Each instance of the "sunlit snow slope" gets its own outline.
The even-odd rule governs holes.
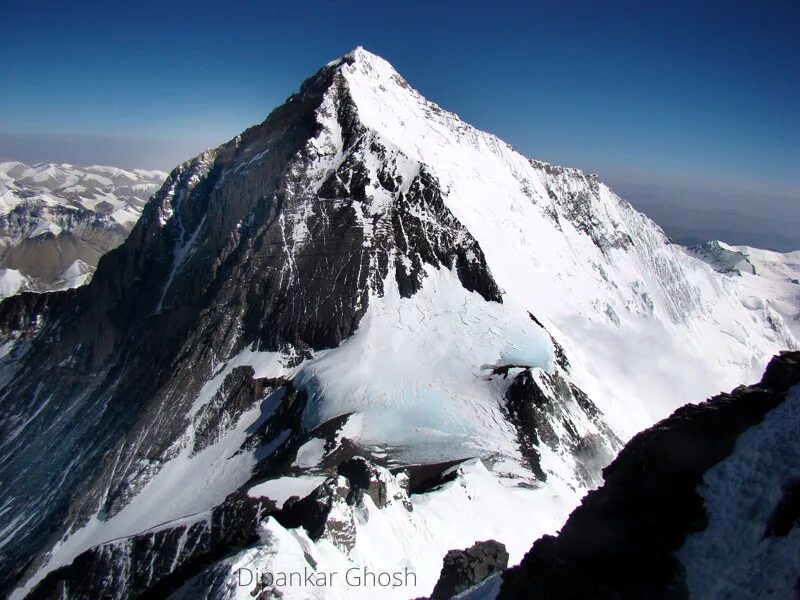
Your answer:
[[[731,246],[722,242],[713,241],[687,249],[690,253],[705,261],[720,273],[726,274],[738,289],[744,305],[754,310],[763,310],[768,306],[783,319],[797,340],[800,335],[800,251],[783,253],[742,246]]]
[[[776,318],[768,308],[749,305],[741,289],[670,243],[656,225],[591,175],[527,159],[493,136],[478,131],[421,97],[383,60],[358,50],[361,59],[342,69],[365,125],[399,146],[413,158],[431,166],[447,192],[445,198],[448,207],[480,243],[495,278],[509,301],[517,302],[556,328],[575,363],[585,368],[581,383],[603,400],[606,411],[628,434],[663,416],[685,399],[699,400],[720,389],[757,378],[773,351],[797,344],[782,318]],[[647,393],[648,401],[633,407],[623,400]]]

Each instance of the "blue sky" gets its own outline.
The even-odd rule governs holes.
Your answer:
[[[360,44],[387,59],[423,94],[480,128],[494,132],[528,156],[596,171],[624,191],[652,181],[650,192],[676,185],[688,189],[767,191],[772,203],[791,210],[800,188],[800,43],[800,2],[448,2],[217,2],[43,2],[6,2],[0,56],[0,159],[96,162],[167,169],[205,147],[221,143],[264,117],[322,64]],[[703,208],[704,197],[696,194],[691,202]]]

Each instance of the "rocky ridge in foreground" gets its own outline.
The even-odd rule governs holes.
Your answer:
[[[503,574],[499,599],[514,599],[524,597],[571,599],[784,598],[795,597],[800,589],[800,494],[800,352],[784,352],[771,361],[759,383],[721,394],[700,405],[686,405],[668,418],[634,437],[604,471],[604,485],[588,494],[557,535],[540,538],[520,564]]]

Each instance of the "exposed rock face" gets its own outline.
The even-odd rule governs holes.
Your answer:
[[[355,546],[355,515],[354,510],[363,504],[364,499],[367,495],[378,508],[384,508],[391,503],[400,502],[408,510],[412,509],[408,497],[408,476],[404,471],[393,475],[387,469],[370,464],[367,460],[361,457],[355,457],[340,464],[337,476],[329,478],[311,494],[305,498],[294,501],[290,499],[276,516],[277,520],[286,527],[303,527],[313,540],[324,536],[329,539],[337,546],[348,552]]]
[[[548,477],[541,465],[541,452],[543,447],[563,456],[573,458],[576,478],[588,486],[598,484],[600,469],[609,463],[621,445],[621,441],[606,424],[600,411],[586,394],[569,380],[569,363],[560,345],[554,339],[557,361],[552,374],[536,369],[524,369],[514,377],[506,392],[504,409],[510,422],[516,429],[520,449],[530,468],[543,482]],[[518,364],[494,370],[507,376],[510,369],[522,367]]]
[[[471,547],[465,550],[452,550],[445,556],[440,578],[431,595],[431,600],[446,600],[482,582],[490,576],[507,568],[509,556],[503,544],[493,540],[477,542]]]
[[[771,515],[763,536],[764,538],[778,536],[786,537],[800,522],[800,480],[795,480],[787,483],[784,487],[782,497]]]
[[[710,524],[700,486],[710,469],[731,455],[737,442],[748,429],[757,427],[770,411],[787,402],[797,402],[800,379],[800,352],[786,352],[775,358],[769,365],[760,383],[717,396],[702,405],[682,407],[667,419],[632,439],[604,472],[605,483],[601,488],[588,494],[556,537],[547,536],[536,542],[521,564],[504,574],[501,598],[535,597],[540,598],[686,598],[689,593],[678,551],[690,534],[704,531]],[[775,508],[765,535],[786,534],[796,521],[796,493],[790,481],[786,492]],[[735,492],[764,503],[773,491],[759,488],[755,479],[747,488]],[[800,548],[795,540],[785,548],[787,561]],[[744,589],[738,593],[768,594],[768,587],[760,590]],[[771,581],[770,588],[781,589],[787,582]],[[709,572],[704,575],[712,582],[720,572]]]
[[[562,209],[561,211],[554,210],[549,213],[555,224],[561,228],[561,215],[578,230],[587,235],[601,252],[608,253],[614,248],[624,249],[633,245],[633,239],[621,228],[620,223],[611,222],[611,227],[604,227],[605,218],[599,209],[597,201],[599,194],[600,182],[595,174],[585,174],[575,169],[554,165],[540,161],[532,160],[531,163],[534,168],[543,172],[546,190],[551,201]],[[584,185],[574,189],[574,182],[577,177]],[[565,195],[555,192],[564,188],[566,183],[569,190]]]
[[[109,597],[162,597],[209,564],[235,549],[254,544],[258,539],[255,526],[261,516],[267,514],[268,508],[264,503],[241,494],[230,498],[221,506],[213,510],[171,523],[166,523],[151,531],[99,545],[79,555],[70,565],[51,572],[35,589],[29,598],[51,598],[55,594],[64,594],[56,597],[90,598],[105,594]]]
[[[33,293],[23,293],[0,302],[0,335],[4,341],[17,341],[30,339],[45,323],[51,308],[70,301],[78,294],[75,289],[45,294]]]

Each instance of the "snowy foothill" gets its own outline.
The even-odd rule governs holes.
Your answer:
[[[5,269],[0,269],[0,298],[11,296],[23,291],[28,284],[28,279],[19,270],[3,268]]]
[[[0,299],[24,291],[44,292],[75,287],[88,283],[99,256],[121,243],[137,221],[147,200],[158,190],[167,174],[157,171],[130,170],[98,166],[79,167],[71,164],[42,164],[28,165],[18,162],[2,162],[0,166],[0,266],[19,270],[26,279],[22,286],[0,286]]]
[[[80,167],[75,165],[46,163],[28,165],[18,162],[2,162],[0,166],[0,215],[6,214],[23,203],[31,203],[44,207],[72,207],[111,214],[116,222],[129,225],[137,220],[144,202],[161,186],[167,174],[159,171],[129,170],[112,167],[96,166]],[[54,223],[37,225],[29,235],[38,235],[48,228],[56,235],[58,225]]]

